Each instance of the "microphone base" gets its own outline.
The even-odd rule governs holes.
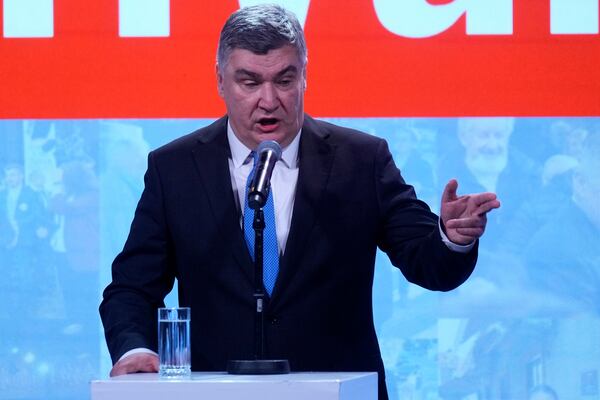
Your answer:
[[[288,360],[229,360],[227,364],[227,371],[229,374],[240,375],[257,375],[280,374],[286,374],[290,373],[290,368]]]

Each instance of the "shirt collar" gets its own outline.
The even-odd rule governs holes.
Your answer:
[[[227,137],[229,144],[234,168],[238,168],[245,163],[251,150],[239,140],[235,134],[228,119],[227,128]],[[287,168],[292,169],[297,168],[298,158],[299,142],[302,130],[301,128],[298,133],[289,145],[282,149],[282,159],[283,163]]]

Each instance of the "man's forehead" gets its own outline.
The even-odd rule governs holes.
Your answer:
[[[468,127],[465,131],[469,137],[476,138],[486,138],[492,136],[497,137],[508,138],[512,133],[512,129],[508,126],[500,123],[494,122],[486,122],[484,123],[474,124]]]
[[[234,70],[235,77],[263,77],[263,71],[259,70],[251,70],[241,67]],[[274,75],[277,76],[288,74],[295,74],[298,72],[298,68],[294,65],[288,65],[279,70],[274,71]]]
[[[244,69],[248,71],[267,70],[272,71],[280,71],[294,65],[296,71],[302,67],[302,63],[295,48],[291,46],[284,46],[279,48],[273,49],[264,54],[258,54],[246,49],[240,48],[233,49],[226,60],[226,66],[232,66],[233,70]]]

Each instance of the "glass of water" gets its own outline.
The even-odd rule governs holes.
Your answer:
[[[176,378],[189,377],[191,373],[190,329],[190,308],[186,307],[180,308],[158,308],[158,343],[159,365],[159,376],[169,378]]]

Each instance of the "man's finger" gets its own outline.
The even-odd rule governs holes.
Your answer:
[[[476,228],[457,228],[456,230],[460,235],[468,237],[474,240],[482,236],[485,230],[485,227],[478,227]]]
[[[480,228],[485,227],[487,220],[484,214],[483,216],[479,216],[463,218],[453,219],[448,220],[445,224],[446,228],[450,229],[469,228]]]
[[[493,200],[484,203],[480,205],[479,206],[474,212],[475,215],[483,215],[492,210],[492,209],[496,209],[500,207],[501,203],[497,200]]]
[[[128,373],[128,369],[127,365],[117,363],[114,366],[111,370],[110,372],[110,376],[113,377],[123,375]]]
[[[159,365],[158,358],[155,354],[141,353],[135,353],[117,362],[114,366],[110,373],[110,377],[139,372],[157,372]]]
[[[497,196],[495,193],[489,192],[485,192],[483,193],[471,194],[470,196],[474,204],[479,205],[492,201],[497,200]]]
[[[473,238],[469,236],[462,235],[455,230],[452,235],[447,237],[453,242],[453,243],[461,245],[466,245],[473,242]]]
[[[111,372],[110,376],[115,376],[133,373],[142,372],[158,372],[158,359],[154,360],[146,360],[134,363],[125,363],[121,365],[116,365]]]
[[[442,203],[446,203],[451,201],[456,200],[457,196],[456,192],[457,194],[458,183],[455,179],[451,179],[446,185],[443,192],[442,197]]]

